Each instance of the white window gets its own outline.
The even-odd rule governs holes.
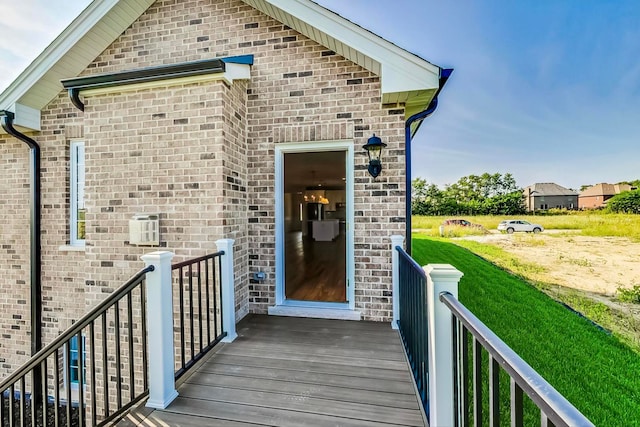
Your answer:
[[[71,167],[70,180],[70,209],[71,213],[70,222],[70,244],[74,246],[84,246],[85,242],[85,204],[84,200],[85,186],[85,151],[84,142],[78,141],[71,142]]]

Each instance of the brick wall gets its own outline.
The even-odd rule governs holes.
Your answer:
[[[1,241],[0,246],[0,264],[2,271],[0,282],[0,377],[4,376],[13,366],[23,360],[30,352],[29,324],[30,314],[30,268],[28,263],[30,247],[29,208],[29,148],[22,142],[11,139],[0,139],[0,198],[0,213],[2,217],[0,224]]]
[[[247,171],[248,235],[251,245],[238,242],[237,251],[246,250],[251,272],[261,270],[267,273],[268,280],[261,284],[252,284],[248,295],[250,311],[264,313],[275,301],[275,250],[274,143],[352,139],[356,145],[355,206],[356,305],[367,320],[388,320],[390,316],[390,234],[404,234],[404,106],[381,106],[380,80],[375,75],[237,0],[220,1],[213,4],[196,0],[178,2],[166,0],[157,2],[87,69],[85,74],[130,69],[135,67],[227,56],[254,54],[255,60],[248,85],[246,145]],[[389,144],[385,152],[383,173],[375,182],[366,172],[366,154],[360,148],[374,131]]]
[[[219,81],[103,95],[86,99],[85,113],[87,236],[86,258],[89,280],[92,286],[87,287],[87,307],[102,299],[102,294],[122,283],[142,266],[139,257],[151,248],[129,245],[128,220],[136,213],[160,213],[161,245],[177,254],[176,261],[215,251],[215,240],[224,237],[224,222],[223,209],[225,205],[224,182],[225,159],[222,151],[225,145],[224,126],[224,93],[229,90],[223,82]]]
[[[239,1],[159,0],[81,74],[86,75],[171,63],[247,54],[255,55],[250,80],[229,85],[220,81],[86,97],[86,112],[76,111],[63,92],[43,112],[43,130],[33,137],[43,146],[43,268],[46,343],[143,265],[138,257],[150,248],[128,245],[128,219],[137,212],[160,213],[163,248],[177,252],[177,260],[211,251],[219,237],[235,238],[238,318],[250,311],[264,313],[275,301],[275,175],[274,152],[276,143],[313,141],[352,140],[355,147],[355,252],[356,306],[368,320],[390,319],[390,235],[404,232],[404,106],[381,106],[380,78]],[[10,179],[2,181],[2,208],[8,220],[2,225],[3,308],[0,319],[4,331],[20,326],[20,334],[11,333],[11,352],[28,350],[28,338],[24,333],[28,301],[28,227],[27,148],[13,139],[0,142],[2,173]],[[73,139],[85,140],[87,157],[87,245],[85,253],[59,249],[69,241],[69,145]],[[366,173],[367,154],[360,148],[374,132],[389,145],[384,153],[382,175],[374,180]],[[267,281],[249,286],[248,276],[258,270],[267,272]]]

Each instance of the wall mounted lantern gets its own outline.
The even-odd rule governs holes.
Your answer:
[[[373,136],[369,138],[367,143],[362,147],[368,152],[369,161],[368,170],[371,176],[375,179],[381,173],[382,167],[380,159],[382,150],[387,144],[383,143],[380,138],[373,134]]]

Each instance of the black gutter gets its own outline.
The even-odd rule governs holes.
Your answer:
[[[31,312],[31,355],[35,354],[42,348],[42,305],[41,258],[41,174],[40,170],[41,156],[41,150],[37,142],[15,129],[13,125],[14,113],[0,109],[0,120],[2,128],[10,135],[26,143],[30,150],[30,270],[31,290],[30,294]],[[38,398],[41,391],[41,373],[34,370],[34,399]]]
[[[436,109],[438,105],[438,96],[454,69],[440,69],[439,86],[431,102],[425,110],[414,115],[406,120],[405,129],[405,159],[406,191],[406,237],[407,241],[406,248],[406,252],[411,256],[411,235],[412,231],[411,222],[411,206],[412,198],[411,175],[411,146],[412,136],[411,127],[414,122],[419,121],[417,131],[424,119],[430,116]]]
[[[79,98],[80,91],[85,90],[105,88],[179,78],[210,74],[221,73],[225,72],[225,61],[222,59],[208,59],[210,60],[193,61],[176,64],[148,67],[132,70],[81,77],[72,78],[61,80],[63,87],[67,89],[72,102],[79,110],[84,111],[84,105]]]

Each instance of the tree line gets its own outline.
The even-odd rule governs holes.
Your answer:
[[[503,174],[497,173],[493,174],[485,173],[481,175],[471,175],[460,178],[456,183],[448,185],[442,190],[435,184],[429,183],[424,179],[419,177],[412,180],[412,214],[419,215],[511,215],[522,214],[526,211],[522,194],[523,190],[516,185],[516,181],[510,173]]]
[[[526,213],[525,201],[523,195],[523,189],[517,186],[516,181],[510,173],[503,174],[497,173],[493,174],[485,173],[481,175],[471,175],[460,178],[456,183],[447,185],[442,190],[435,184],[429,183],[424,179],[419,177],[412,180],[412,214],[417,215],[439,216],[456,215],[517,215]],[[640,189],[620,193],[608,200],[606,211],[616,213],[629,213],[640,214]],[[620,182],[635,187],[640,188],[640,180]]]

